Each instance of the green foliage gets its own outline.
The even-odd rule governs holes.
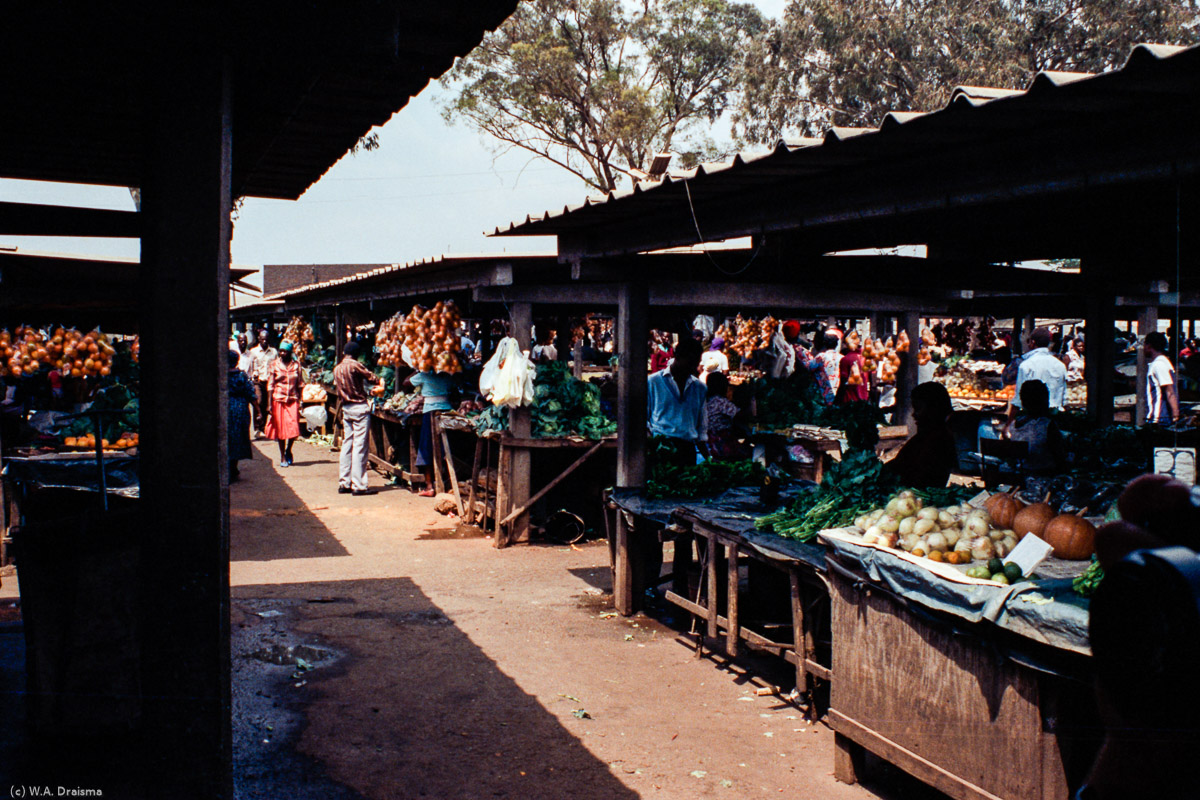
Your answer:
[[[592,383],[575,378],[565,361],[538,365],[535,380],[535,401],[532,409],[531,420],[534,437],[551,438],[570,435],[577,435],[592,439],[600,439],[616,432],[616,423],[602,414],[599,388]]]
[[[1075,578],[1072,583],[1073,591],[1082,596],[1089,597],[1095,593],[1103,579],[1105,573],[1094,554],[1091,562],[1084,572]]]
[[[710,459],[699,464],[679,466],[679,444],[664,437],[652,437],[648,445],[648,476],[646,488],[647,497],[651,499],[674,498],[684,499],[713,496],[730,487],[760,484],[765,472],[758,463],[750,461],[719,461]]]
[[[901,488],[893,477],[883,470],[883,464],[873,450],[851,450],[826,474],[820,486],[806,489],[787,507],[756,520],[756,527],[789,538],[805,541],[812,539],[822,530],[846,526],[859,516],[883,505]],[[963,487],[950,487],[945,489],[913,490],[928,503],[939,506],[956,504],[974,492]]]
[[[489,405],[476,416],[474,421],[476,433],[481,436],[492,431],[502,431],[508,428],[509,423],[507,407]]]
[[[842,405],[829,405],[824,402],[814,383],[803,374],[799,373],[785,379],[761,379],[755,384],[757,416],[756,421],[770,428],[782,428],[797,424],[819,425],[846,432],[851,449],[871,449],[878,441],[878,426],[886,421],[884,414],[876,405],[863,401]]]
[[[742,74],[743,102],[734,117],[738,130],[752,141],[773,144],[789,129],[816,136],[830,126],[877,126],[887,111],[930,111],[944,106],[954,86],[969,85],[1024,89],[1039,70],[1099,72],[1122,65],[1137,42],[1192,44],[1200,40],[1194,0],[901,0],[791,0],[781,19],[745,51]]]
[[[695,123],[715,123],[729,103],[735,67],[746,40],[765,29],[765,21],[753,6],[720,0],[648,0],[626,5],[618,0],[528,0],[443,78],[443,86],[456,88],[458,94],[442,112],[448,121],[462,120],[501,143],[501,147],[519,147],[541,156],[574,173],[596,190],[615,190],[621,173],[647,169],[655,153],[669,150]],[[707,149],[704,142],[690,146],[695,154]]]

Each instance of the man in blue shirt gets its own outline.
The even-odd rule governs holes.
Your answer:
[[[691,458],[693,464],[696,448],[707,457],[707,420],[706,411],[707,389],[697,376],[703,349],[701,343],[691,338],[683,338],[676,347],[673,360],[668,368],[652,375],[648,380],[648,426],[651,435],[668,437],[681,444],[682,457]]]
[[[1046,386],[1050,408],[1055,411],[1063,411],[1066,388],[1066,367],[1061,359],[1051,353],[1049,348],[1052,338],[1050,331],[1044,327],[1039,327],[1032,332],[1029,342],[1033,349],[1022,358],[1017,371],[1014,397],[1010,402],[1005,430],[1010,429],[1021,406],[1021,389],[1026,380],[1039,380]]]

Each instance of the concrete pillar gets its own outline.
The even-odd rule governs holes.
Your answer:
[[[142,192],[144,225],[139,284],[139,326],[141,337],[140,502],[143,521],[142,622],[142,682],[149,753],[138,769],[148,768],[155,794],[177,798],[228,798],[232,796],[229,625],[229,543],[227,438],[227,334],[231,221],[231,97],[229,68],[215,48],[200,55],[163,46],[150,77],[158,99],[147,122],[147,164]]]

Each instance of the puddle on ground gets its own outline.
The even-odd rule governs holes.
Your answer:
[[[416,540],[477,539],[487,538],[491,535],[484,530],[472,525],[460,525],[453,528],[445,528],[429,529],[422,535],[418,536]]]
[[[576,607],[582,609],[599,612],[611,610],[615,608],[613,595],[610,593],[587,593],[576,597]]]
[[[290,646],[278,644],[272,644],[256,651],[248,653],[247,657],[267,663],[278,665],[297,665],[301,660],[311,665],[328,660],[334,656],[333,652],[306,645]]]

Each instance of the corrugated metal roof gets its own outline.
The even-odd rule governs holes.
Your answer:
[[[511,260],[538,259],[551,262],[555,260],[554,255],[502,253],[489,255],[449,256],[443,255],[394,264],[367,270],[351,275],[302,286],[265,296],[266,300],[283,300],[289,298],[294,298],[337,287],[395,277],[401,277],[423,271],[447,270],[483,262],[502,262]]]
[[[228,56],[233,78],[233,187],[236,195],[295,199],[314,183],[363,136],[382,123],[481,41],[483,33],[498,26],[515,8],[517,0],[444,0],[434,3],[394,0],[289,2],[216,0],[202,5],[126,0],[113,3],[7,3],[0,29],[0,176],[140,187],[144,181],[147,124],[171,90],[154,90],[162,49]]]
[[[798,181],[811,177],[829,178],[848,166],[891,165],[899,158],[936,155],[953,146],[1000,142],[1020,131],[1043,130],[1085,114],[1098,119],[1152,103],[1171,104],[1171,95],[1189,95],[1193,105],[1200,103],[1200,47],[1145,44],[1135,47],[1123,68],[1099,75],[1050,71],[1038,73],[1024,91],[970,86],[956,86],[944,108],[931,112],[894,111],[886,115],[879,128],[832,128],[819,139],[782,140],[769,152],[739,152],[729,162],[669,173],[662,181],[634,185],[560,209],[530,214],[525,219],[494,230],[492,236],[584,234],[603,225],[607,230],[635,220],[645,223],[657,210],[691,201],[691,196],[703,190],[708,198],[731,197],[753,187],[787,180],[796,192],[804,191]],[[715,231],[714,237],[742,235],[748,231]],[[1149,120],[1130,120],[1134,126]]]

